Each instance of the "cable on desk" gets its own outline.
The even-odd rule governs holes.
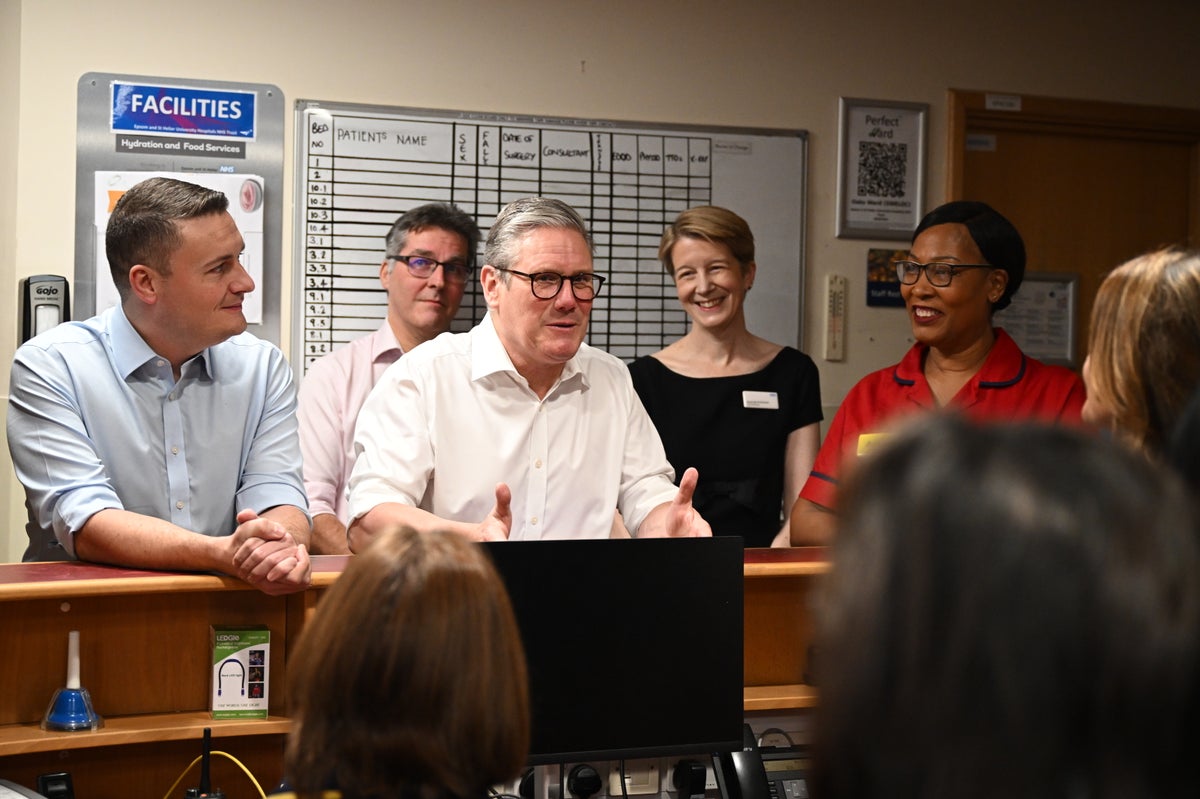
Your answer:
[[[222,756],[230,760],[244,772],[257,791],[260,799],[266,799],[265,792],[250,770],[237,758],[223,751],[211,751],[210,756]],[[194,767],[203,759],[203,754],[195,758],[182,772],[174,783],[164,795],[164,799],[170,799],[180,784],[190,771]]]

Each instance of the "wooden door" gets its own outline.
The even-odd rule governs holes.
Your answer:
[[[1200,246],[1200,110],[1171,109],[950,90],[947,198],[986,201],[1009,218],[1022,234],[1028,250],[1028,271],[1065,272],[1080,274],[1078,313],[1076,321],[1077,364],[1085,357],[1088,319],[1098,285],[1110,269],[1142,252],[1168,244]]]

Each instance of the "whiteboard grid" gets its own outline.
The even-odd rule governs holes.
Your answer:
[[[618,129],[610,123],[605,129],[522,118],[422,116],[383,110],[332,110],[327,105],[299,102],[297,124],[299,173],[298,228],[303,231],[302,265],[303,303],[299,319],[303,356],[292,361],[304,370],[318,357],[377,328],[386,316],[386,297],[377,278],[387,232],[400,214],[424,202],[452,202],[476,219],[484,235],[500,210],[510,201],[533,194],[557,198],[571,204],[587,222],[595,243],[595,270],[608,279],[592,311],[588,342],[626,360],[657,351],[686,332],[688,321],[656,256],[663,229],[685,208],[713,203],[713,137],[703,131]],[[451,330],[466,331],[481,320],[487,309],[474,272]]]

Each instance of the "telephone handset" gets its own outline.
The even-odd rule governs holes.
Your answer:
[[[748,723],[743,730],[743,748],[739,751],[718,754],[715,759],[717,783],[723,799],[808,799],[806,777],[808,757],[803,748],[794,746],[760,748]]]

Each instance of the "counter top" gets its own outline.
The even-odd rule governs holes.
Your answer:
[[[182,592],[199,592],[218,589],[253,591],[254,587],[236,578],[215,574],[146,570],[75,561],[0,564],[0,601],[18,597],[27,598],[42,595],[49,597],[66,597],[100,593],[117,594],[155,593],[166,590]],[[349,556],[312,556],[312,585],[318,587],[331,584],[344,568]]]
[[[167,591],[198,592],[220,589],[251,591],[255,589],[239,579],[217,574],[145,570],[74,561],[0,564],[0,601],[39,596],[62,598],[100,593],[111,594],[130,594]],[[822,547],[802,547],[787,549],[746,549],[744,557],[745,576],[780,576],[821,574],[829,570],[827,549]],[[317,587],[328,586],[336,580],[352,556],[312,556],[312,586]]]

